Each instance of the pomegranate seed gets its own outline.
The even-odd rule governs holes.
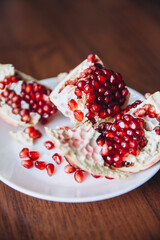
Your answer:
[[[93,87],[94,85],[95,90],[98,90],[100,86],[100,84],[97,80],[93,80],[92,83]]]
[[[129,142],[131,140],[129,136],[124,136],[124,140],[127,142]]]
[[[54,173],[54,165],[51,163],[50,163],[46,165],[47,174],[50,176],[52,176]]]
[[[121,145],[123,148],[128,149],[129,145],[127,142],[122,142]]]
[[[101,85],[104,85],[106,81],[106,77],[102,75],[100,75],[99,74],[98,79]]]
[[[80,183],[84,181],[84,175],[82,171],[81,170],[77,170],[74,175],[74,178],[76,182]]]
[[[5,77],[3,81],[5,85],[8,85],[10,82],[10,78],[9,77]]]
[[[121,143],[123,140],[123,138],[119,137],[115,137],[115,139],[114,139],[117,143]]]
[[[107,110],[105,109],[101,110],[100,109],[99,116],[99,117],[103,119],[107,117],[108,115]]]
[[[114,75],[111,75],[110,80],[111,85],[112,84],[116,84],[117,82],[116,75],[112,74]]]
[[[74,168],[69,164],[64,167],[64,171],[69,174],[75,172],[77,170]]]
[[[76,110],[72,113],[74,113],[74,116],[76,120],[81,122],[82,120],[83,122],[84,116],[83,112],[79,110]]]
[[[30,150],[29,155],[30,160],[35,161],[33,160],[37,160],[41,157],[40,156],[39,152],[35,151],[31,151]]]
[[[120,90],[124,88],[125,85],[124,82],[120,82],[118,85],[118,89],[120,89]]]
[[[113,159],[115,162],[119,162],[118,163],[123,161],[122,157],[120,155],[116,154],[115,154]]]
[[[16,83],[18,80],[14,75],[13,77],[12,75],[11,80],[12,83]]]
[[[77,87],[82,90],[83,90],[86,83],[84,80],[82,80],[77,83]]]
[[[155,118],[156,116],[156,110],[154,106],[152,105],[151,105],[148,110],[148,116],[151,118]]]
[[[149,93],[145,93],[145,96],[144,94],[145,99],[148,99],[149,96],[150,98],[151,94]]]
[[[127,88],[124,88],[122,91],[122,96],[125,97],[126,97],[129,92]]]
[[[101,133],[103,133],[101,132],[105,130],[105,125],[107,125],[103,122],[98,125],[98,131]]]
[[[132,136],[134,135],[134,131],[130,129],[128,130],[127,131],[127,135]]]
[[[23,148],[19,154],[19,157],[22,158],[27,158],[29,155],[29,149],[27,148]]]
[[[98,103],[93,103],[90,109],[92,112],[99,112],[99,111],[101,107]]]
[[[138,122],[133,120],[133,121],[130,122],[129,126],[131,129],[136,130],[139,126]]]
[[[115,132],[109,131],[107,131],[105,135],[106,138],[111,138],[111,139],[115,137],[116,133],[115,135]]]
[[[20,103],[21,99],[22,98],[18,95],[15,95],[12,100],[12,101],[16,103]]]
[[[59,165],[62,163],[62,157],[57,153],[55,153],[52,157],[55,162]]]
[[[131,148],[129,149],[129,153],[135,156],[139,155],[138,154],[138,153],[137,149]]]
[[[100,137],[98,137],[97,141],[96,139],[97,145],[102,146],[103,146],[105,142],[104,138]]]
[[[146,112],[147,112],[150,106],[150,104],[146,104],[143,106],[143,110],[144,108]]]
[[[118,121],[119,120],[121,119],[121,114],[119,113],[115,115],[114,118],[114,119]]]
[[[33,162],[30,160],[22,160],[21,162],[22,166],[28,169],[32,168],[33,166]]]
[[[117,134],[116,132],[117,136],[122,137],[123,137],[127,134],[125,133],[127,132],[121,130],[117,131]]]
[[[82,97],[82,90],[81,90],[78,88],[76,88],[74,93],[76,93],[74,94],[78,97]]]
[[[159,135],[160,135],[160,126],[158,126],[154,128],[155,132]]]
[[[45,161],[36,161],[35,163],[35,167],[39,169],[39,170],[43,170],[46,169],[47,164],[46,163]]]
[[[35,130],[29,133],[29,137],[34,139],[39,138],[42,136],[41,132],[40,131],[35,129]]]
[[[104,94],[105,92],[105,88],[104,87],[100,87],[98,91],[99,91],[100,94]]]
[[[88,62],[94,62],[96,57],[95,58],[95,54],[90,54],[90,56],[89,54],[87,58]]]
[[[35,130],[35,128],[31,126],[24,129],[24,131],[25,133],[29,134]]]
[[[90,175],[95,178],[100,178],[101,176],[96,175],[92,174]]]
[[[93,93],[88,93],[86,96],[86,100],[89,102],[94,102],[96,95],[95,97],[95,93],[91,92]]]
[[[142,108],[137,109],[134,113],[133,112],[134,116],[139,117],[144,117],[146,113],[146,110]]]
[[[27,84],[25,89],[26,93],[31,93],[32,89],[32,84]]]
[[[84,88],[84,92],[87,93],[85,94],[93,92],[94,89],[92,85],[90,84],[86,84]]]
[[[147,144],[147,139],[144,137],[142,137],[139,143],[141,147],[142,148],[146,146]]]
[[[77,102],[73,99],[72,99],[68,102],[68,106],[71,111],[75,110],[78,106]]]
[[[55,147],[53,143],[50,141],[46,141],[44,144],[45,147],[49,150],[53,149]]]
[[[86,117],[90,120],[92,120],[94,118],[95,114],[94,113],[89,111],[85,116]]]
[[[21,117],[22,116],[26,116],[25,115],[29,116],[29,110],[27,109],[22,109],[20,112]]]
[[[21,120],[26,123],[29,123],[31,119],[32,118],[28,115],[25,115],[21,117]],[[21,113],[21,112],[20,111],[20,113]]]
[[[131,122],[133,119],[134,118],[130,115],[127,114],[123,116],[123,119],[127,121],[127,122]]]

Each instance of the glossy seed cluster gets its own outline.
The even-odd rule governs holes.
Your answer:
[[[121,106],[125,103],[128,93],[128,89],[124,86],[126,85],[122,78],[121,74],[115,73],[111,70],[107,69],[101,64],[96,62],[97,61],[95,55],[92,54],[88,56],[88,61],[91,61],[93,64],[82,72],[80,74],[74,81],[67,81],[64,86],[72,85],[76,86],[75,90],[75,94],[78,100],[84,97],[86,101],[85,105],[88,110],[85,116],[87,118],[94,123],[95,121],[95,116],[99,116],[99,118],[104,119],[112,116],[119,112],[120,112]],[[79,121],[82,121],[84,117],[83,113],[79,110],[77,110],[78,104],[73,98],[68,102],[68,106],[71,111],[73,111],[75,119]]]
[[[13,76],[4,78],[3,82],[0,82],[0,90],[3,90],[0,97],[4,99],[6,104],[10,106],[12,109],[12,113],[17,115],[18,113],[21,117],[21,121],[28,123],[31,121],[31,117],[30,113],[33,112],[38,113],[41,117],[40,121],[41,120],[42,122],[46,122],[50,116],[51,116],[55,114],[57,110],[56,106],[52,103],[50,102],[49,97],[51,90],[37,83],[29,83],[23,82],[21,90],[21,92],[18,96],[15,91],[8,88],[12,83],[15,83],[22,79],[17,75]],[[27,103],[29,108],[23,107],[23,102]]]
[[[131,163],[125,162],[125,158],[130,154],[137,156],[142,148],[146,146],[147,142],[147,139],[145,138],[144,127],[144,120],[140,118],[136,118],[128,114],[124,115],[121,115],[118,120],[116,120],[112,123],[100,123],[98,127],[98,131],[102,134],[98,137],[97,141],[97,145],[102,146],[101,156],[102,155],[106,163],[115,167],[120,167],[127,166]]]

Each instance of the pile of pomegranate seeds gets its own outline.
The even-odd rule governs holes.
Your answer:
[[[36,129],[33,127],[28,127],[24,129],[24,132],[28,134],[30,138],[35,139],[40,138],[42,136],[41,132],[37,129]]]
[[[53,149],[55,147],[53,143],[50,141],[46,141],[44,144],[45,147],[49,150]]]
[[[119,119],[114,121],[113,123],[100,123],[98,127],[98,131],[102,134],[98,137],[97,141],[97,145],[102,146],[101,154],[107,164],[112,165],[115,167],[117,167],[127,166],[131,163],[126,162],[125,159],[129,154],[136,156],[139,154],[140,150],[146,146],[147,142],[147,140],[144,135],[144,120],[139,118],[135,118],[132,116],[128,114],[125,115],[121,115]]]
[[[50,116],[55,114],[57,110],[56,106],[49,100],[49,96],[51,92],[51,90],[37,83],[28,83],[24,81],[22,85],[21,92],[18,96],[15,91],[7,88],[9,84],[15,83],[22,79],[16,73],[15,76],[7,77],[4,78],[3,82],[0,82],[0,90],[5,90],[1,93],[1,97],[3,97],[5,101],[5,103],[9,105],[12,109],[12,113],[15,114],[19,114],[21,117],[21,121],[28,123],[31,121],[31,117],[30,113],[33,112],[38,113],[41,117],[40,119],[42,123],[48,122],[47,121]],[[22,100],[29,104],[29,108],[23,108]]]
[[[46,169],[48,175],[51,176],[54,174],[54,165],[52,163],[48,163],[48,164],[44,161],[39,161],[37,160],[41,157],[40,156],[39,152],[35,151],[29,151],[29,149],[27,148],[23,148],[19,154],[19,157],[23,159],[24,158],[30,158],[26,160],[22,160],[21,162],[22,166],[28,169],[29,169],[35,166],[37,169],[42,170]]]
[[[106,117],[110,117],[114,115],[119,112],[121,107],[124,103],[128,94],[128,90],[125,86],[125,82],[122,80],[122,76],[118,73],[115,73],[111,70],[107,69],[100,64],[95,62],[97,61],[95,55],[92,54],[88,56],[88,61],[92,61],[93,65],[81,72],[78,78],[73,81],[67,81],[64,87],[59,91],[61,92],[67,85],[72,85],[76,86],[75,93],[77,99],[81,99],[84,95],[86,100],[85,106],[88,110],[87,114],[85,115],[90,121],[95,122],[95,116],[99,116],[100,118],[105,119]],[[72,98],[68,103],[68,107],[73,113],[76,120],[81,122],[84,118],[83,112],[77,109],[79,104]]]

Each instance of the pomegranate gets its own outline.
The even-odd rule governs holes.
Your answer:
[[[3,119],[14,125],[18,126],[35,125],[39,120],[43,123],[47,121],[49,117],[55,114],[57,109],[55,105],[49,100],[49,96],[51,92],[50,89],[42,85],[36,80],[20,72],[16,71],[12,65],[5,64],[0,66],[0,114]]]
[[[91,53],[88,58],[69,73],[58,85],[53,91],[50,96],[50,100],[61,110],[63,114],[70,117],[72,122],[77,126],[83,124],[87,120],[91,121],[93,125],[100,122],[104,119],[108,119],[116,114],[127,105],[130,93],[126,87],[121,75],[119,73],[115,73],[111,70],[105,68],[101,60],[95,55]],[[73,79],[72,81],[69,79]]]

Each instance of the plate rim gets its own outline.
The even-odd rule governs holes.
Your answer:
[[[55,197],[57,196],[42,193],[34,192],[36,191],[28,190],[27,188],[19,186],[19,185],[14,183],[11,181],[0,175],[0,181],[1,181],[8,186],[19,192],[27,195],[32,197],[44,200],[52,201],[56,202],[75,203],[79,203],[90,202],[106,200],[112,198],[117,197],[121,195],[131,191],[139,187],[149,180],[159,171],[160,167],[160,163],[158,163],[152,167],[155,167],[155,170],[146,178],[142,178],[142,180],[137,184],[132,185],[132,187],[128,186],[124,189],[118,189],[120,190],[113,192],[115,193],[110,193],[102,194],[97,196],[81,197],[65,197],[67,198],[61,197]],[[144,96],[139,92],[127,86],[127,88],[133,92],[134,93],[139,95],[143,100],[144,98]],[[56,77],[51,77],[53,78],[49,78],[41,80],[41,81],[46,80],[56,79]]]

